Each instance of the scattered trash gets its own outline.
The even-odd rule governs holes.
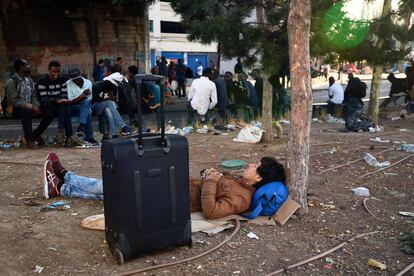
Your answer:
[[[286,124],[290,124],[290,121],[283,119],[284,120],[279,120],[279,123]]]
[[[402,132],[406,132],[408,130],[406,129],[401,129],[398,131]]]
[[[389,161],[382,162],[378,162],[376,158],[370,154],[365,152],[364,159],[368,164],[372,166],[381,168],[383,167],[387,167],[391,165]]]
[[[19,148],[21,145],[21,143],[17,141],[18,142],[13,142],[7,141],[9,142],[0,142],[0,148],[4,149]]]
[[[399,116],[397,117],[392,117],[391,120],[394,121],[401,120],[401,117]]]
[[[46,206],[41,209],[43,211],[60,210],[70,209],[71,208],[69,204],[68,206],[68,202],[64,201],[55,201],[57,202],[50,203],[46,205]]]
[[[100,215],[96,215],[90,216],[86,218],[81,221],[80,226],[83,228],[95,230],[99,230],[104,231],[105,229],[105,223],[104,214],[98,214]]]
[[[369,140],[371,141],[384,143],[388,143],[391,141],[389,140],[383,140],[379,137],[375,137],[377,138],[370,138]]]
[[[77,216],[79,214],[75,212],[76,213],[71,213],[72,216]]]
[[[399,214],[403,216],[412,217],[414,217],[414,212],[411,212],[399,211]]]
[[[369,189],[368,189],[364,187],[356,187],[358,188],[350,189],[353,191],[354,195],[361,196],[370,196]]]
[[[329,114],[328,113],[327,123],[334,123],[345,124],[345,121],[344,120],[340,118],[336,118]]]
[[[395,144],[401,144],[401,142],[399,141],[391,141]]]
[[[381,132],[385,129],[381,126],[376,126],[378,127],[369,127],[369,131],[372,132]]]
[[[246,126],[245,128],[241,129],[241,130],[236,138],[232,139],[234,140],[232,141],[239,142],[254,144],[259,143],[262,137],[262,135],[264,131],[258,127],[254,126]]]
[[[236,126],[232,124],[227,124],[226,128],[232,131],[234,131],[236,128]]]
[[[185,134],[186,135],[187,135],[194,131],[194,128],[191,126],[187,126],[182,129]]]
[[[333,264],[325,264],[324,267],[324,269],[331,270],[333,266],[331,265]]]
[[[233,168],[231,169],[238,168],[242,168],[246,165],[245,161],[241,160],[225,160],[221,163],[221,167],[222,166],[226,168]]]
[[[370,259],[372,258],[368,259],[368,265],[379,268],[379,269],[384,270],[386,269],[386,265],[374,259]]]
[[[196,130],[196,133],[202,134],[206,134],[208,133],[208,129],[207,125],[204,125],[203,127]]]
[[[57,249],[53,247],[48,247],[47,250],[57,251]]]
[[[312,121],[313,122],[323,123],[323,121],[322,121],[318,118],[313,118]]]
[[[187,135],[185,131],[179,128],[174,127],[176,126],[170,126],[172,125],[168,124],[165,130],[165,133],[168,134],[178,134],[182,136],[183,136]],[[187,129],[188,132],[188,127],[186,127]]]
[[[240,274],[242,272],[240,271],[233,271],[233,274]]]
[[[400,174],[394,173],[389,173],[385,172],[384,175],[394,176],[398,176]]]
[[[330,264],[334,263],[332,262],[334,261],[330,258],[326,258],[325,261]]]
[[[251,239],[257,239],[258,241],[259,237],[255,234],[256,233],[250,232],[247,234],[247,238],[248,237]]]
[[[336,207],[336,206],[332,204],[328,204],[320,203],[319,205],[323,207],[325,209],[335,209]]]
[[[32,271],[35,273],[39,273],[40,274],[43,270],[44,268],[42,266],[36,265],[35,269]]]
[[[414,144],[401,144],[400,146],[401,150],[402,150],[409,153],[414,153]]]

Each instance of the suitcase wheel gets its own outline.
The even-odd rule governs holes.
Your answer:
[[[115,258],[117,263],[119,264],[117,265],[123,265],[124,263],[124,257],[122,252],[117,246],[114,250],[113,254]]]

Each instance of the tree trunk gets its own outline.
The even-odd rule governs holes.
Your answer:
[[[272,119],[272,104],[273,90],[268,80],[270,78],[265,70],[263,78],[263,90],[262,113],[262,120],[263,128],[264,132],[262,141],[265,143],[272,143],[274,138],[273,136]],[[263,0],[256,0],[255,4],[256,6],[256,15],[257,21],[260,25],[262,31],[265,31],[265,26],[266,20],[264,16],[263,7]]]
[[[381,65],[375,65],[373,71],[373,76],[371,86],[370,96],[370,100],[368,110],[368,115],[369,117],[375,125],[378,125],[379,103],[380,90],[381,80],[381,76],[383,68],[383,66]]]
[[[369,106],[368,107],[368,118],[372,120],[375,125],[378,125],[379,102],[380,88],[381,77],[382,71],[382,64],[375,64],[374,67],[373,77],[371,86]],[[382,12],[381,17],[383,18],[391,13],[391,0],[384,0]],[[377,49],[381,49],[384,42],[381,38],[377,43]]]
[[[266,143],[272,143],[274,139],[273,129],[272,124],[272,113],[273,89],[270,83],[267,78],[266,76],[264,79],[263,77],[263,93],[262,114],[262,120],[263,128],[265,132],[263,134],[263,142]]]
[[[299,202],[301,206],[300,213],[304,214],[308,212],[307,199],[307,189],[309,173],[310,130],[312,105],[311,80],[309,66],[310,62],[309,43],[311,4],[311,0],[291,0],[288,21],[289,54],[290,64],[291,90],[292,97],[291,104],[291,121],[288,144],[287,145],[287,161],[286,165],[287,181],[293,199]]]

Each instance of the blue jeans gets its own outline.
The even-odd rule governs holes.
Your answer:
[[[89,139],[93,138],[92,117],[91,104],[90,100],[86,98],[76,105],[72,105],[72,112],[79,112],[79,123],[85,125],[86,127],[85,139]]]
[[[118,125],[121,129],[126,126],[126,125],[118,111],[114,102],[110,100],[104,100],[106,101],[96,102],[93,107],[95,112],[98,116],[104,114],[106,117],[108,121],[111,135],[118,135],[117,128]]]
[[[75,197],[87,199],[98,199],[103,200],[103,183],[101,179],[90,178],[77,175],[70,171],[68,171],[65,175],[64,179],[64,183],[60,190],[61,195],[67,197]]]

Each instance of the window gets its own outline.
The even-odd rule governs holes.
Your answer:
[[[186,32],[186,31],[182,24],[179,22],[161,21],[161,32],[164,33],[181,33],[185,34]]]
[[[154,23],[153,20],[150,20],[149,23],[149,32],[153,32],[154,27]]]

